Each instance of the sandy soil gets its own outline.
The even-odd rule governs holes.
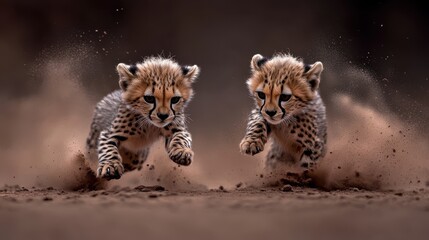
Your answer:
[[[41,189],[34,188],[28,189],[18,186],[5,186],[0,191],[0,225],[1,239],[80,239],[93,237],[107,239],[129,238],[150,239],[312,239],[389,239],[429,239],[429,187],[406,191],[368,191],[355,188],[339,191],[330,191],[292,186],[269,188],[251,188],[228,190],[222,189],[194,192],[179,192],[157,187],[131,187],[94,191],[64,191],[51,188]]]

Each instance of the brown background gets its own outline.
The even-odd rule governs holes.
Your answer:
[[[206,155],[199,166],[209,174],[219,167],[219,163],[225,163],[227,169],[235,162],[243,166],[227,173],[232,175],[245,170],[249,161],[248,169],[253,168],[257,163],[238,154],[238,144],[243,134],[246,117],[253,105],[244,83],[249,74],[249,62],[254,53],[259,53],[269,56],[276,52],[290,52],[308,62],[323,61],[326,70],[321,85],[321,92],[328,107],[328,116],[333,120],[339,111],[333,104],[330,96],[343,92],[363,104],[382,109],[420,130],[426,128],[429,117],[427,98],[429,86],[427,63],[429,35],[429,5],[423,1],[208,1],[27,1],[0,1],[0,95],[3,100],[0,132],[3,136],[2,149],[14,149],[18,143],[26,151],[33,145],[38,144],[38,149],[46,147],[44,133],[72,127],[75,122],[65,123],[60,116],[81,117],[79,137],[87,135],[91,114],[90,110],[100,98],[117,87],[116,64],[120,62],[131,63],[142,60],[144,56],[155,55],[172,56],[182,64],[198,64],[202,70],[199,80],[195,85],[196,95],[188,110],[191,119],[189,125],[194,137],[196,152],[201,156]],[[56,85],[48,92],[59,91],[43,101],[32,101],[33,97],[43,97],[47,90],[42,89],[46,78],[41,69],[57,68],[48,64],[63,58],[73,63],[70,71],[75,75],[74,79],[89,100],[84,102],[79,95],[72,95],[61,102],[68,85]],[[52,76],[59,82],[70,77],[60,71]],[[36,115],[23,113],[28,108]],[[0,160],[7,165],[9,156]],[[43,109],[52,108],[51,112],[43,113]],[[40,127],[44,132],[34,132]],[[223,176],[223,169],[216,176]],[[24,99],[26,103],[25,108],[21,105]],[[56,141],[61,142],[61,138],[57,136]]]

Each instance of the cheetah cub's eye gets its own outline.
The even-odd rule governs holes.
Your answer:
[[[293,95],[287,94],[281,94],[279,100],[283,102],[284,102],[288,101],[291,97]]]
[[[155,101],[155,97],[154,96],[146,95],[145,97],[144,95],[144,100],[148,103],[154,103]]]
[[[171,103],[174,104],[178,103],[181,97],[177,96],[175,96],[171,98]]]
[[[262,92],[257,92],[258,97],[263,100],[265,99],[265,94]]]

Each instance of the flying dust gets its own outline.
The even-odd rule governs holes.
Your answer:
[[[326,157],[316,170],[311,174],[317,186],[327,189],[338,189],[354,187],[369,189],[381,189],[419,187],[425,184],[429,175],[429,151],[427,138],[420,133],[420,127],[404,121],[392,114],[384,102],[383,97],[377,83],[371,75],[348,65],[348,67],[334,68],[342,73],[336,73],[328,67],[321,83],[323,96],[328,110],[328,151]],[[81,182],[85,172],[83,165],[74,161],[85,151],[84,144],[89,129],[93,108],[96,102],[82,85],[84,79],[81,73],[90,70],[87,63],[93,61],[89,49],[80,47],[49,55],[38,66],[36,71],[43,80],[33,94],[17,99],[2,99],[2,108],[7,113],[0,117],[3,126],[15,126],[2,128],[4,138],[0,147],[3,158],[0,170],[0,183],[42,187],[52,186],[58,188],[74,188]],[[225,165],[220,164],[215,170],[211,168],[209,173],[202,166],[204,162],[216,158],[231,158],[224,161],[234,162],[234,157],[230,157],[228,153],[238,151],[237,144],[228,146],[219,138],[204,140],[206,146],[196,143],[194,149],[198,155],[198,162],[188,167],[180,167],[169,160],[161,144],[157,142],[152,148],[147,162],[141,171],[125,174],[121,180],[108,182],[110,186],[147,185],[162,185],[168,189],[203,190],[224,184],[226,188],[234,188],[238,182],[227,183],[210,178],[218,173],[226,172]],[[236,173],[234,180],[242,179],[243,185],[259,185],[282,177],[288,170],[277,171],[271,174],[266,174],[262,163],[253,164],[255,170],[240,174],[241,169],[250,169],[240,163],[233,165]],[[203,157],[207,146],[222,146],[217,156]],[[235,134],[240,135],[244,133],[245,126],[241,127]],[[345,86],[352,86],[352,91],[342,91]],[[266,151],[256,158],[262,160]]]
[[[426,184],[429,177],[429,163],[428,159],[429,153],[427,135],[419,131],[425,127],[418,124],[422,122],[418,114],[410,110],[408,119],[413,119],[413,122],[400,119],[390,110],[383,97],[383,92],[389,90],[382,90],[374,77],[365,70],[346,64],[346,61],[338,61],[339,57],[331,53],[326,55],[330,56],[338,62],[327,61],[327,66],[332,66],[338,72],[327,71],[321,83],[323,96],[327,106],[328,128],[328,149],[325,157],[314,172],[310,174],[313,180],[310,185],[328,189],[361,188],[371,190],[420,188]],[[274,171],[268,170],[267,178],[263,180],[264,185],[285,177],[288,181],[288,174],[292,176],[292,181],[296,176],[297,169],[286,166]],[[297,184],[307,184],[301,182]]]

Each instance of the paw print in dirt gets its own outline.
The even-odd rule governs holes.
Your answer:
[[[124,172],[124,168],[120,160],[109,160],[107,161],[100,162],[97,171],[97,177],[100,178],[104,178],[108,180],[115,179],[120,179],[121,176]]]
[[[262,141],[259,139],[245,138],[241,141],[240,146],[240,151],[242,154],[253,155],[254,155],[264,150],[264,145]]]
[[[176,148],[178,149],[171,150],[169,154],[170,159],[176,163],[180,165],[182,165],[186,166],[190,165],[193,159],[193,156],[194,154],[192,150],[188,148]]]

